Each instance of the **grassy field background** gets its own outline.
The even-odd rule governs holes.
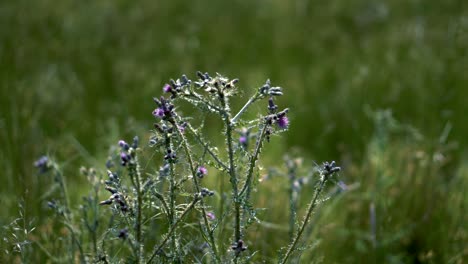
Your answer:
[[[193,77],[196,70],[218,72],[241,80],[239,85],[247,95],[270,77],[273,84],[284,87],[285,95],[278,103],[291,109],[291,129],[280,139],[275,137],[263,165],[275,164],[290,149],[299,148],[305,157],[314,161],[335,160],[342,166],[341,181],[356,187],[323,206],[310,231],[310,241],[319,241],[316,247],[304,253],[303,259],[326,263],[466,263],[468,259],[468,135],[468,2],[460,0],[370,1],[366,0],[332,1],[281,0],[261,1],[243,0],[221,1],[93,1],[18,1],[0,2],[0,226],[8,225],[18,214],[18,202],[23,199],[29,219],[38,227],[44,226],[50,216],[41,197],[48,188],[48,181],[37,174],[32,165],[36,158],[47,152],[63,162],[68,184],[73,186],[72,199],[77,202],[89,189],[78,173],[80,165],[103,167],[109,146],[121,138],[130,138],[135,134],[146,137],[152,125],[153,96],[160,96],[163,83],[184,73]],[[258,204],[268,208],[283,208],[284,199],[261,199],[285,189],[283,182],[265,183],[271,188],[258,188]],[[267,245],[285,233],[280,229],[258,228],[265,238],[250,246],[265,249],[274,260],[276,253]],[[272,210],[267,213],[270,222],[284,222],[285,213]],[[32,246],[36,258],[45,260],[46,256]],[[214,127],[212,137],[219,137],[219,130]]]

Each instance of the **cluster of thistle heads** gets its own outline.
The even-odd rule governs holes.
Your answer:
[[[153,99],[157,106],[152,112],[152,116],[157,120],[154,124],[154,132],[149,141],[150,147],[157,146],[163,148],[163,163],[159,170],[159,178],[166,178],[171,172],[173,164],[179,162],[176,150],[180,151],[180,142],[185,136],[186,130],[195,131],[191,120],[180,115],[176,106],[177,100],[181,99],[192,104],[203,110],[219,114],[239,135],[237,141],[240,148],[247,150],[251,140],[257,141],[257,146],[260,146],[258,140],[269,142],[271,135],[288,129],[290,122],[287,115],[288,109],[279,110],[278,106],[275,102],[276,97],[283,95],[282,88],[273,86],[268,79],[247,102],[247,104],[232,118],[228,98],[239,93],[236,87],[239,79],[229,79],[218,74],[213,77],[206,73],[197,72],[198,80],[193,81],[182,75],[178,80],[172,80],[162,88],[164,95]],[[106,164],[108,178],[105,182],[105,188],[110,194],[107,200],[101,201],[99,205],[111,205],[123,214],[135,215],[135,203],[127,195],[118,173],[110,170],[114,165],[109,160]],[[135,137],[130,144],[123,140],[117,142],[120,148],[118,158],[121,166],[127,168],[130,174],[140,170],[137,159],[137,154],[139,146],[139,138]],[[251,126],[252,122],[240,121],[240,117],[250,104],[261,99],[267,99],[264,114],[256,120],[264,132],[261,137],[259,132],[253,131],[255,126]],[[206,159],[202,158],[200,164],[196,163],[192,172],[193,178],[201,179],[208,175],[208,171],[204,164]],[[325,177],[341,170],[332,162],[322,165],[321,175]],[[47,171],[52,165],[47,157],[43,156],[33,164],[42,171]],[[242,239],[237,239],[230,249],[237,255],[246,250],[247,246]],[[197,187],[198,191],[195,196],[196,201],[216,194],[209,189]],[[118,231],[118,237],[124,239],[128,237],[129,229],[125,228]],[[297,162],[288,164],[291,176],[298,165]],[[206,217],[210,220],[216,219],[214,212],[206,212]],[[302,185],[305,179],[297,179],[298,184]],[[144,189],[138,184],[139,191]],[[226,169],[227,165],[221,165]],[[240,128],[236,127],[240,124]]]

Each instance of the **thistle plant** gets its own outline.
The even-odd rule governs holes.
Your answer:
[[[142,143],[138,136],[129,141],[121,140],[117,142],[106,164],[105,173],[92,169],[81,168],[81,174],[86,176],[93,186],[89,196],[84,198],[84,204],[80,206],[80,224],[72,223],[77,216],[72,212],[64,179],[58,167],[44,156],[35,165],[43,172],[52,171],[62,191],[61,198],[48,204],[62,219],[69,230],[74,260],[82,263],[95,262],[110,263],[123,261],[133,263],[184,263],[188,262],[215,263],[248,262],[257,249],[248,242],[249,226],[258,221],[252,196],[258,181],[259,163],[262,151],[275,136],[289,129],[288,108],[280,108],[277,104],[278,99],[283,93],[283,88],[272,86],[269,79],[255,91],[237,112],[230,102],[243,93],[237,87],[239,79],[230,79],[218,74],[212,76],[207,73],[197,72],[197,80],[193,81],[184,75],[163,86],[163,96],[153,98],[155,107],[151,114],[154,122],[148,144]],[[324,164],[319,171],[320,180],[303,221],[297,230],[293,230],[297,220],[295,207],[291,209],[290,222],[290,244],[283,251],[278,263],[286,263],[297,247],[326,183],[340,168],[333,162]],[[208,122],[217,122],[205,117],[216,115],[222,126],[223,143],[218,147],[206,132]],[[229,179],[230,189],[226,191],[224,185],[212,188],[213,178]],[[260,105],[261,112],[254,117],[246,114],[253,104]],[[187,106],[195,107],[194,115],[188,116],[183,114]],[[290,165],[291,183],[295,184],[294,167]]]

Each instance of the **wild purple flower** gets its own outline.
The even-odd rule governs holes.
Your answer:
[[[184,133],[187,126],[187,122],[183,122],[179,125],[178,126],[178,127],[181,133]]]
[[[122,229],[119,231],[118,238],[125,240],[128,236],[128,230],[129,229],[126,228]]]
[[[247,144],[247,137],[245,136],[241,136],[239,139],[239,143],[244,146]]]
[[[119,144],[120,147],[124,150],[128,150],[130,147],[128,143],[127,143],[123,140],[119,140],[118,144]]]
[[[202,166],[199,166],[197,170],[197,175],[199,178],[203,178],[206,174],[207,176],[208,170],[205,168],[207,167]]]
[[[153,116],[161,118],[164,117],[165,114],[163,109],[159,107],[160,108],[156,108],[153,112],[153,114],[152,112]]]
[[[209,220],[215,220],[216,218],[215,214],[212,212],[207,212],[206,215],[207,216]]]
[[[39,159],[34,162],[34,166],[39,169],[39,172],[42,173],[46,172],[49,168],[49,160],[47,156],[41,156]]]
[[[171,102],[170,99],[166,99],[162,95],[160,99],[154,98],[153,99],[158,106],[152,113],[155,117],[161,118],[165,118],[169,117],[174,114],[173,113],[174,106]]]
[[[277,123],[278,127],[282,129],[286,129],[287,128],[289,124],[289,120],[286,115],[283,115],[278,118]]]
[[[131,159],[131,156],[128,154],[124,152],[121,152],[120,156],[121,160],[121,164],[122,166],[126,166]]]
[[[163,92],[168,93],[172,92],[172,88],[171,85],[167,84],[166,83],[163,87]]]
[[[242,146],[240,147],[246,148],[248,144],[250,131],[246,128],[242,128],[240,132],[239,143]]]

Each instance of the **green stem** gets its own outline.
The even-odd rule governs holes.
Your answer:
[[[170,215],[169,217],[170,212],[169,208],[163,196],[163,195],[158,192],[154,191],[154,194],[156,198],[160,200],[163,207],[165,211],[169,221],[170,221]]]
[[[241,198],[247,190],[248,193],[249,192],[251,185],[254,167],[258,159],[259,154],[263,145],[264,137],[266,133],[266,131],[268,127],[267,123],[264,123],[264,125],[256,142],[256,147],[253,154],[250,159],[249,161],[249,165],[247,173],[246,181],[244,184],[240,193]]]
[[[196,169],[193,160],[192,156],[189,149],[188,143],[185,136],[177,125],[175,121],[172,120],[172,125],[176,128],[179,135],[182,141],[182,145],[186,154],[192,174],[192,178],[195,186],[196,193],[200,193],[200,186],[198,181]],[[218,262],[222,262],[218,254],[215,241],[207,216],[203,199],[201,199],[201,209],[204,222],[210,239],[211,247],[213,251],[214,256]],[[191,126],[189,125],[190,129],[192,130]]]
[[[63,215],[65,221],[64,222],[65,225],[70,232],[72,237],[72,241],[77,245],[80,255],[80,259],[81,263],[85,263],[86,261],[85,260],[84,253],[79,240],[77,238],[73,226],[72,227],[68,218],[68,214],[70,213],[70,205],[67,187],[63,175],[57,165],[54,165],[55,173],[56,173],[55,177],[59,183],[62,190],[65,202],[65,205],[66,209]]]
[[[154,258],[160,251],[168,241],[171,236],[172,236],[180,222],[182,222],[183,218],[187,215],[190,210],[194,208],[194,207],[198,201],[202,200],[198,195],[199,194],[195,194],[197,195],[192,202],[182,213],[180,217],[174,223],[166,236],[159,246],[156,247],[153,253],[147,262],[147,264],[151,263]]]
[[[74,241],[78,248],[80,255],[80,262],[84,264],[86,263],[85,256],[84,258],[84,253],[80,243],[76,236],[76,232],[75,232],[73,227],[70,223],[69,225],[69,221],[67,217],[65,217],[65,221],[64,223],[68,230],[70,231],[71,235],[72,241]]]
[[[177,255],[177,244],[176,240],[177,238],[175,230],[175,223],[176,216],[175,203],[176,198],[175,195],[175,182],[174,165],[172,161],[170,159],[169,163],[170,169],[170,202],[169,200],[170,206],[170,224],[171,228],[174,228],[174,229],[171,233],[172,239],[172,252]],[[171,147],[171,142],[170,138],[166,133],[165,137],[166,137],[165,143],[166,141],[166,150],[169,150]],[[169,238],[168,236],[167,239]]]
[[[322,175],[322,178],[320,182],[319,186],[316,190],[315,195],[308,209],[307,213],[299,230],[295,237],[293,242],[289,246],[287,251],[283,258],[279,262],[279,264],[284,264],[290,256],[295,249],[298,242],[301,237],[302,233],[303,233],[312,213],[315,208],[316,207],[319,195],[323,189],[324,185],[327,180],[326,176]]]
[[[240,210],[241,205],[241,201],[239,196],[238,185],[237,187],[238,182],[234,158],[234,154],[232,134],[232,123],[229,116],[228,111],[226,111],[224,118],[226,130],[228,154],[229,158],[229,167],[230,181],[232,186],[233,192],[233,196],[235,211],[235,229],[234,233],[235,241],[239,241],[241,238]],[[224,101],[223,102],[225,106],[225,110],[229,110]]]
[[[183,96],[182,98],[198,107],[198,104],[207,106],[210,109],[215,111],[219,113],[221,113],[224,111],[218,107],[219,106],[214,105],[210,102],[206,100],[200,95],[197,93],[193,91],[190,91],[192,92],[188,95]]]
[[[294,231],[296,216],[296,200],[294,197],[295,193],[294,186],[294,177],[293,179],[290,175],[290,179],[289,196],[290,205],[289,226],[289,237],[290,241],[292,241],[294,236]]]
[[[142,231],[141,227],[142,223],[142,194],[141,185],[140,174],[138,166],[138,161],[135,156],[135,161],[136,165],[135,169],[137,196],[137,221],[136,225],[137,237],[136,237],[138,245],[137,246],[137,263],[140,263],[143,243],[142,242]]]
[[[54,168],[56,172],[56,176],[55,176],[59,183],[62,190],[65,202],[66,210],[67,208],[67,213],[69,213],[70,204],[69,199],[67,187],[64,177],[57,165],[54,165]]]
[[[260,94],[258,92],[254,94],[240,110],[232,119],[231,122],[232,124],[236,123],[237,119],[241,116],[243,112],[245,112],[247,108],[257,100],[260,98]]]

